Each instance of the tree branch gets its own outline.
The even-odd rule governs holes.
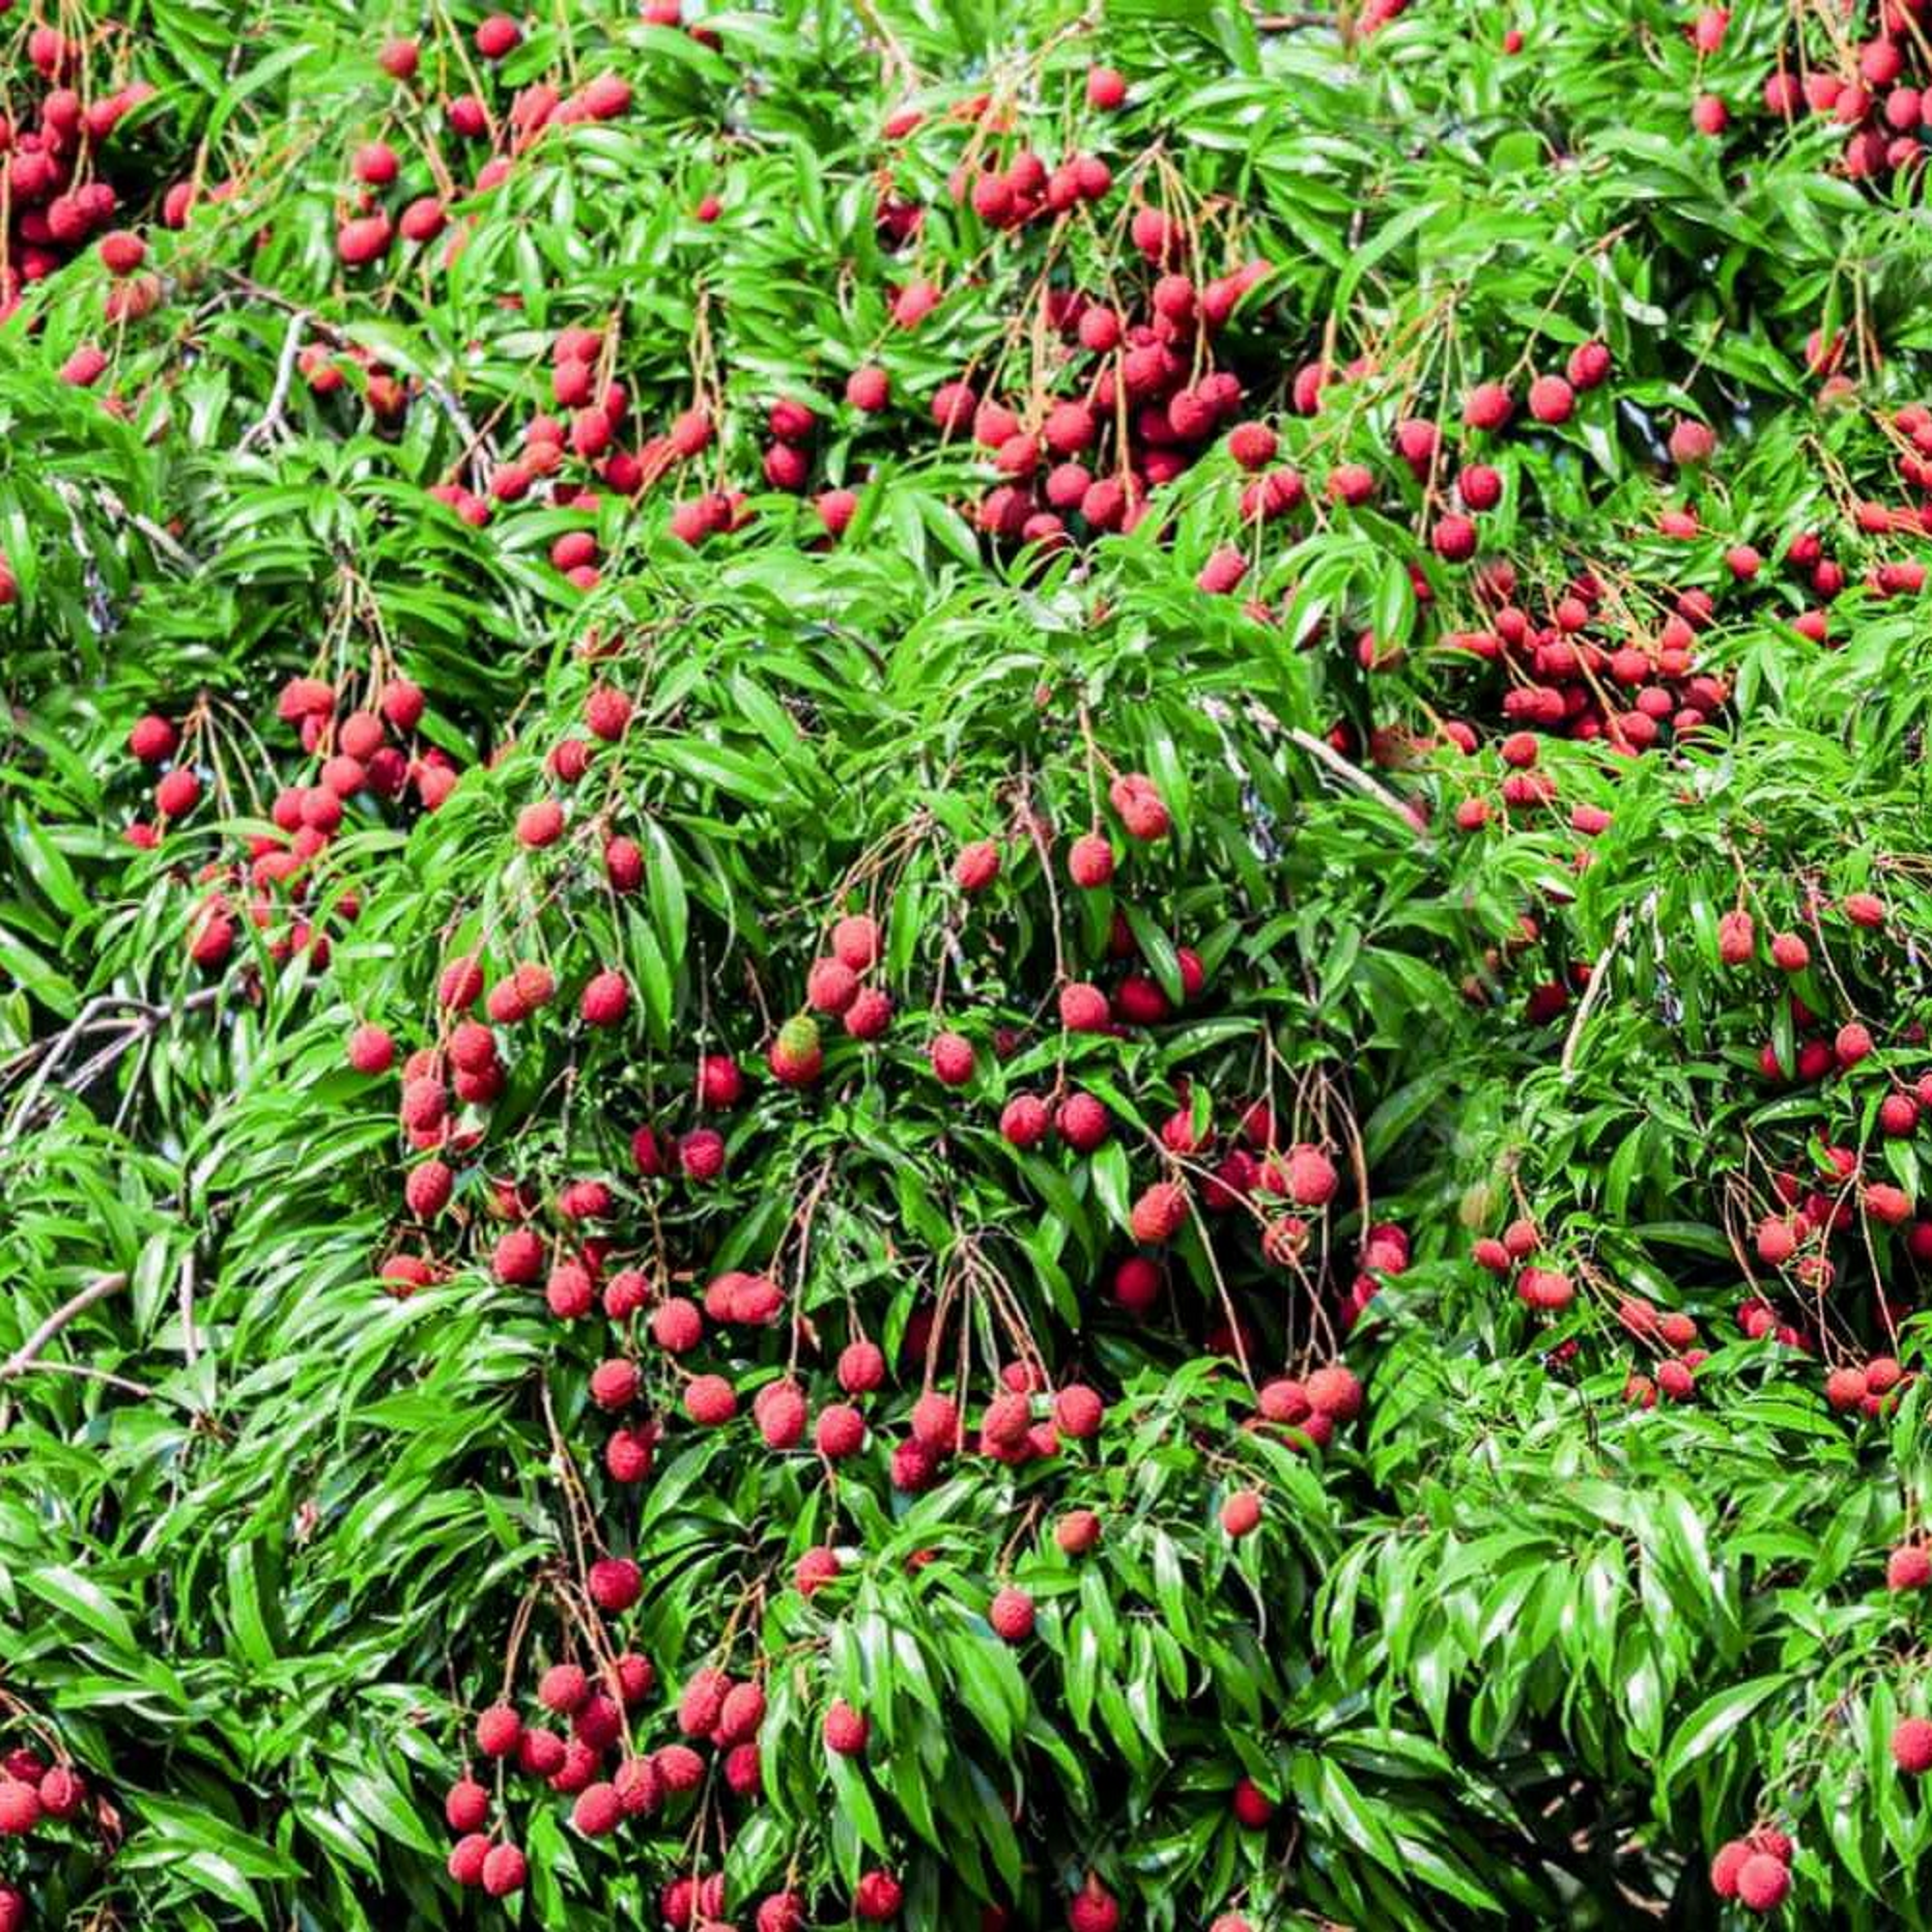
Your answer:
[[[45,1346],[69,1324],[93,1305],[126,1286],[128,1277],[124,1273],[118,1272],[99,1276],[50,1314],[0,1367],[0,1381],[14,1379],[31,1368]]]

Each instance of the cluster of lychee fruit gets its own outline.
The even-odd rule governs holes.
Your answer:
[[[1780,46],[1760,93],[1763,114],[1781,122],[1820,121],[1843,131],[1841,167],[1850,178],[1881,180],[1916,170],[1922,163],[1927,114],[1923,84],[1930,76],[1915,4],[1888,2],[1877,9],[1879,31],[1861,43],[1841,28],[1819,46],[1800,51]],[[1721,137],[1731,126],[1734,112],[1747,112],[1756,103],[1731,100],[1708,89],[1695,94],[1690,113],[1694,129],[1707,137]],[[1705,7],[1684,28],[1701,61],[1720,52],[1729,34],[1732,15],[1728,8]]]
[[[16,1746],[0,1754],[0,1841],[24,1838],[82,1817],[91,1796],[84,1776],[62,1752],[52,1762],[34,1747]],[[0,1932],[24,1932],[30,1921],[26,1894],[11,1885],[0,1882]]]
[[[103,83],[95,55],[81,38],[43,23],[28,30],[24,43],[28,71],[10,76],[5,143],[6,246],[0,250],[0,321],[14,313],[24,286],[42,281],[113,228],[122,205],[111,166],[115,135],[122,123],[153,98],[156,90],[147,80]],[[139,243],[125,234],[101,253],[118,274],[140,266],[127,254]]]
[[[454,172],[432,139],[418,160],[403,156],[380,134],[357,147],[350,157],[345,204],[337,231],[337,254],[347,268],[357,268],[385,259],[398,240],[424,248],[450,227],[452,200],[487,195],[507,178],[516,159],[554,128],[617,120],[630,111],[634,91],[626,79],[607,70],[566,94],[549,79],[530,80],[505,103],[472,92],[457,95],[442,102],[443,125],[460,143],[484,146],[487,154],[467,188],[458,186]],[[524,42],[524,27],[508,14],[490,14],[469,37],[478,67],[466,59],[465,69],[470,75],[491,74]],[[413,38],[394,38],[384,44],[379,57],[382,70],[403,88],[412,88],[420,68],[422,49]],[[458,232],[443,250],[445,267],[461,244]]]
[[[243,918],[263,935],[272,960],[303,954],[318,971],[328,963],[330,923],[353,920],[360,906],[355,892],[331,893],[323,862],[332,840],[359,809],[401,808],[409,799],[433,811],[456,782],[457,773],[446,753],[416,736],[427,697],[411,678],[398,674],[371,680],[366,704],[344,710],[336,685],[315,675],[290,678],[276,696],[276,718],[298,736],[303,775],[281,783],[266,811],[272,829],[247,835],[242,855],[205,860],[179,877],[198,896],[187,930],[187,952],[197,966],[217,971],[233,956]],[[176,717],[150,711],[130,727],[128,751],[154,778],[151,817],[131,821],[125,836],[137,848],[171,856],[209,796],[224,814],[238,817],[255,804],[255,773],[232,768],[251,748],[223,732],[219,709],[203,698]]]

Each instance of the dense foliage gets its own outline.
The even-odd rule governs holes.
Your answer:
[[[1925,574],[1932,521],[1920,9],[1368,3],[1331,15],[1166,0],[475,8],[130,0],[1,13],[0,498],[0,1927],[1173,1927],[1927,1923],[1932,1799],[1921,1138],[1932,1103]]]

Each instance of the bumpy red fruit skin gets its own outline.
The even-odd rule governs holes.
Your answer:
[[[1317,1370],[1307,1378],[1305,1386],[1308,1402],[1313,1408],[1339,1421],[1350,1420],[1359,1414],[1362,1404],[1362,1389],[1358,1378],[1346,1367],[1332,1366]]]
[[[862,1874],[854,1893],[854,1911],[858,1917],[870,1922],[885,1922],[897,1915],[903,1896],[903,1889],[897,1880],[888,1873],[874,1871]]]
[[[1023,1642],[1033,1632],[1035,1621],[1035,1606],[1031,1595],[1009,1585],[995,1594],[988,1610],[988,1620],[997,1634],[1009,1643]]]
[[[1062,1435],[1074,1439],[1088,1439],[1099,1433],[1105,1418],[1105,1406],[1097,1392],[1085,1384],[1073,1383],[1062,1389],[1054,1404],[1055,1421]]]
[[[943,1085],[953,1087],[965,1086],[972,1080],[975,1069],[975,1053],[971,1042],[961,1036],[953,1033],[943,1033],[934,1038],[929,1048],[929,1062],[935,1076]]]
[[[815,1430],[815,1443],[819,1453],[829,1461],[841,1460],[858,1452],[864,1443],[866,1427],[863,1415],[849,1404],[829,1404],[821,1412]]]
[[[802,1391],[794,1382],[782,1381],[761,1388],[753,1401],[753,1414],[761,1435],[767,1446],[779,1450],[794,1448],[803,1436],[807,1419],[807,1403]]]
[[[538,1699],[548,1710],[560,1714],[574,1712],[582,1706],[589,1695],[590,1687],[584,1671],[578,1664],[566,1662],[553,1665],[545,1671],[539,1683]]]
[[[1790,1870],[1781,1861],[1760,1852],[1747,1859],[1739,1870],[1737,1896],[1746,1909],[1758,1913],[1771,1913],[1782,1903],[1790,1889]]]
[[[853,1005],[861,989],[856,973],[844,962],[835,957],[825,957],[815,962],[807,977],[807,1002],[816,1011],[833,1016],[841,1015]]]
[[[1919,1717],[1908,1717],[1897,1723],[1891,1735],[1890,1749],[1894,1762],[1903,1774],[1919,1777],[1932,1770],[1932,1720]]]
[[[461,1833],[477,1832],[488,1818],[490,1806],[490,1795],[486,1788],[470,1779],[465,1778],[452,1787],[446,1796],[444,1808],[445,1818],[451,1830]]]
[[[483,1833],[474,1833],[461,1838],[450,1850],[446,1862],[446,1868],[451,1879],[459,1885],[468,1888],[479,1886],[482,1881],[483,1868],[492,1849],[491,1839]]]
[[[1104,835],[1093,832],[1075,840],[1069,850],[1067,864],[1068,876],[1076,886],[1091,890],[1106,885],[1113,878],[1115,864],[1111,844]]]
[[[1090,1873],[1081,1891],[1069,1902],[1068,1918],[1069,1932],[1117,1932],[1122,1920],[1119,1903],[1094,1875]]]
[[[1743,1839],[1733,1839],[1723,1844],[1713,1858],[1710,1868],[1710,1880],[1713,1891],[1720,1898],[1735,1898],[1738,1889],[1738,1876],[1744,1864],[1752,1855],[1752,1847]]]
[[[636,1364],[622,1358],[612,1358],[600,1364],[592,1373],[589,1383],[589,1392],[593,1401],[601,1407],[612,1410],[623,1408],[635,1400],[639,1384],[639,1375]]]
[[[1130,1227],[1135,1240],[1145,1245],[1157,1246],[1173,1240],[1186,1223],[1188,1202],[1185,1188],[1177,1182],[1159,1182],[1149,1188],[1134,1202],[1130,1215]]]
[[[583,1021],[594,1027],[607,1028],[621,1024],[629,1009],[630,996],[628,984],[621,973],[610,969],[597,975],[583,987],[580,1009]]]
[[[514,1709],[506,1704],[497,1704],[480,1714],[476,1727],[476,1746],[483,1755],[494,1758],[507,1757],[516,1750],[523,1734],[522,1720]]]
[[[966,894],[975,895],[987,889],[998,877],[1002,863],[1002,853],[996,841],[988,839],[974,842],[962,848],[955,858],[952,870],[953,882]]]
[[[619,1613],[633,1605],[641,1595],[641,1574],[636,1562],[627,1558],[605,1558],[591,1565],[586,1580],[588,1593],[599,1608],[610,1614]]]
[[[869,1723],[865,1716],[841,1699],[835,1701],[828,1711],[824,1723],[824,1736],[828,1748],[840,1755],[857,1756],[865,1751],[869,1733]]]
[[[1110,1009],[1106,995],[1098,987],[1086,982],[1071,982],[1061,989],[1058,1005],[1062,1024],[1069,1032],[1097,1032],[1105,1030],[1110,1021]]]
[[[702,1427],[715,1427],[730,1420],[736,1410],[736,1395],[729,1382],[718,1376],[697,1377],[686,1387],[683,1406],[691,1420]]]
[[[579,1795],[572,1808],[571,1821],[574,1829],[586,1835],[601,1835],[613,1830],[624,1815],[622,1801],[613,1784],[600,1781],[590,1784]]]
[[[516,1846],[505,1843],[496,1846],[484,1860],[481,1876],[483,1889],[491,1897],[504,1897],[521,1889],[527,1876],[527,1864],[524,1853]]]
[[[882,952],[883,937],[877,921],[867,914],[846,915],[836,923],[831,937],[832,953],[854,971],[863,972],[876,963]]]
[[[1230,1494],[1223,1503],[1220,1513],[1221,1527],[1232,1537],[1239,1538],[1251,1533],[1261,1521],[1262,1502],[1259,1493],[1251,1490],[1242,1490]]]
[[[787,1892],[769,1895],[758,1906],[755,1920],[755,1932],[803,1932],[807,1923],[803,1904],[795,1894]]]
[[[673,1793],[688,1792],[703,1781],[705,1762],[690,1746],[668,1745],[655,1752],[653,1760],[665,1788]]]
[[[1889,1553],[1887,1566],[1887,1587],[1893,1591],[1919,1589],[1932,1582],[1932,1549],[1924,1544],[1900,1545]]]
[[[0,1836],[18,1835],[23,1836],[33,1832],[43,1817],[43,1808],[38,1790],[33,1783],[8,1776],[0,1777]]]
[[[1107,1139],[1111,1122],[1105,1105],[1094,1095],[1077,1091],[1063,1101],[1055,1118],[1055,1123],[1062,1137],[1078,1152],[1092,1152]]]

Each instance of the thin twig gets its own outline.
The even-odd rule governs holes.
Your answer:
[[[1416,841],[1426,846],[1432,842],[1428,836],[1417,824],[1408,808],[1392,792],[1339,753],[1326,741],[1299,727],[1290,727],[1287,736],[1300,749],[1322,764],[1350,786],[1379,803],[1399,817]]]
[[[42,1350],[70,1323],[93,1305],[127,1285],[128,1277],[123,1271],[98,1277],[49,1315],[0,1367],[0,1382],[15,1378],[33,1366]]]
[[[238,454],[248,450],[255,442],[282,425],[286,403],[304,331],[310,319],[306,311],[298,309],[292,313],[278,361],[270,393],[263,415],[242,434],[236,446]]]
[[[1565,1040],[1559,1063],[1560,1072],[1566,1081],[1574,1079],[1576,1071],[1574,1064],[1584,1027],[1607,979],[1607,970],[1614,955],[1627,936],[1632,923],[1632,912],[1628,908],[1620,917],[1609,941],[1591,967],[1589,979]]]

